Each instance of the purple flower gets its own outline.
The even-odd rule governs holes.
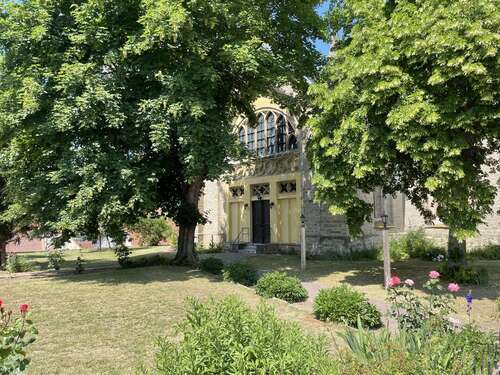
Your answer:
[[[466,296],[467,305],[468,303],[469,305],[472,304],[473,297],[472,296],[471,292],[469,292]]]

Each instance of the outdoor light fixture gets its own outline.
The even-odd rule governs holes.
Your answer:
[[[270,202],[270,207],[273,208],[274,206],[274,202]]]
[[[300,217],[301,223],[303,227],[305,224],[305,218],[304,214],[301,214]]]
[[[382,216],[381,214],[381,220],[385,230],[386,229],[387,229],[388,220],[388,216],[387,214],[383,214]]]

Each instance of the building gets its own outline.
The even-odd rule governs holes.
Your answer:
[[[239,140],[255,153],[256,157],[249,163],[238,164],[233,174],[224,180],[207,182],[200,203],[200,210],[206,214],[209,223],[197,227],[197,241],[204,246],[214,243],[223,243],[225,247],[235,250],[263,253],[298,253],[300,249],[300,225],[304,222],[307,253],[314,256],[328,256],[381,245],[381,232],[378,228],[378,219],[384,212],[389,217],[392,235],[396,236],[412,229],[425,228],[427,234],[442,242],[446,242],[448,234],[446,227],[439,223],[428,227],[415,207],[401,194],[395,197],[383,197],[380,191],[363,197],[367,200],[373,202],[375,207],[374,222],[363,225],[363,237],[355,239],[350,238],[344,216],[332,216],[327,207],[313,201],[314,192],[307,160],[304,153],[304,133],[296,127],[297,121],[289,113],[264,97],[255,102],[258,122],[254,128],[243,118],[236,119],[235,125]],[[487,217],[487,224],[480,227],[480,236],[468,241],[469,248],[492,243],[500,243],[500,216]],[[496,198],[495,211],[500,210],[500,194]],[[500,178],[498,174],[490,176],[495,182]]]

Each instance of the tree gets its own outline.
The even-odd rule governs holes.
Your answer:
[[[233,133],[232,120],[242,114],[254,121],[252,104],[258,96],[267,95],[295,110],[303,105],[308,80],[315,76],[321,59],[314,47],[314,39],[322,36],[322,22],[315,11],[318,0],[258,0],[250,2],[242,0],[88,0],[84,1],[56,0],[27,0],[18,4],[4,4],[0,14],[0,48],[5,56],[0,68],[0,138],[9,146],[1,152],[11,205],[5,217],[34,223],[39,232],[57,234],[62,241],[78,232],[96,237],[99,232],[111,235],[116,241],[124,238],[124,224],[132,224],[140,217],[160,214],[171,218],[180,227],[176,263],[195,263],[197,259],[193,244],[196,225],[205,221],[198,209],[198,200],[206,181],[215,179],[230,169],[232,161],[243,153]],[[280,87],[291,87],[295,95],[284,95]]]
[[[370,220],[373,206],[358,195],[359,191],[367,193],[380,186],[388,196],[402,191],[428,221],[434,220],[436,216],[449,226],[450,242],[460,252],[449,256],[464,259],[465,246],[457,246],[458,242],[477,233],[477,227],[492,210],[497,187],[488,179],[488,173],[499,166],[500,135],[499,116],[499,63],[498,56],[500,17],[497,0],[460,1],[450,0],[385,1],[381,0],[338,0],[333,3],[330,11],[331,31],[337,38],[332,55],[319,80],[310,89],[316,114],[310,121],[311,137],[308,149],[319,199],[329,203],[333,213],[346,215],[351,234],[359,235],[362,223]]]

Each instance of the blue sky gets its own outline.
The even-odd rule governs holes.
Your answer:
[[[316,47],[324,56],[328,55],[330,46],[329,45],[329,44],[318,40],[316,43]],[[328,9],[329,3],[329,1],[325,1],[323,4],[318,7],[318,13],[323,14],[321,15],[325,14]]]

